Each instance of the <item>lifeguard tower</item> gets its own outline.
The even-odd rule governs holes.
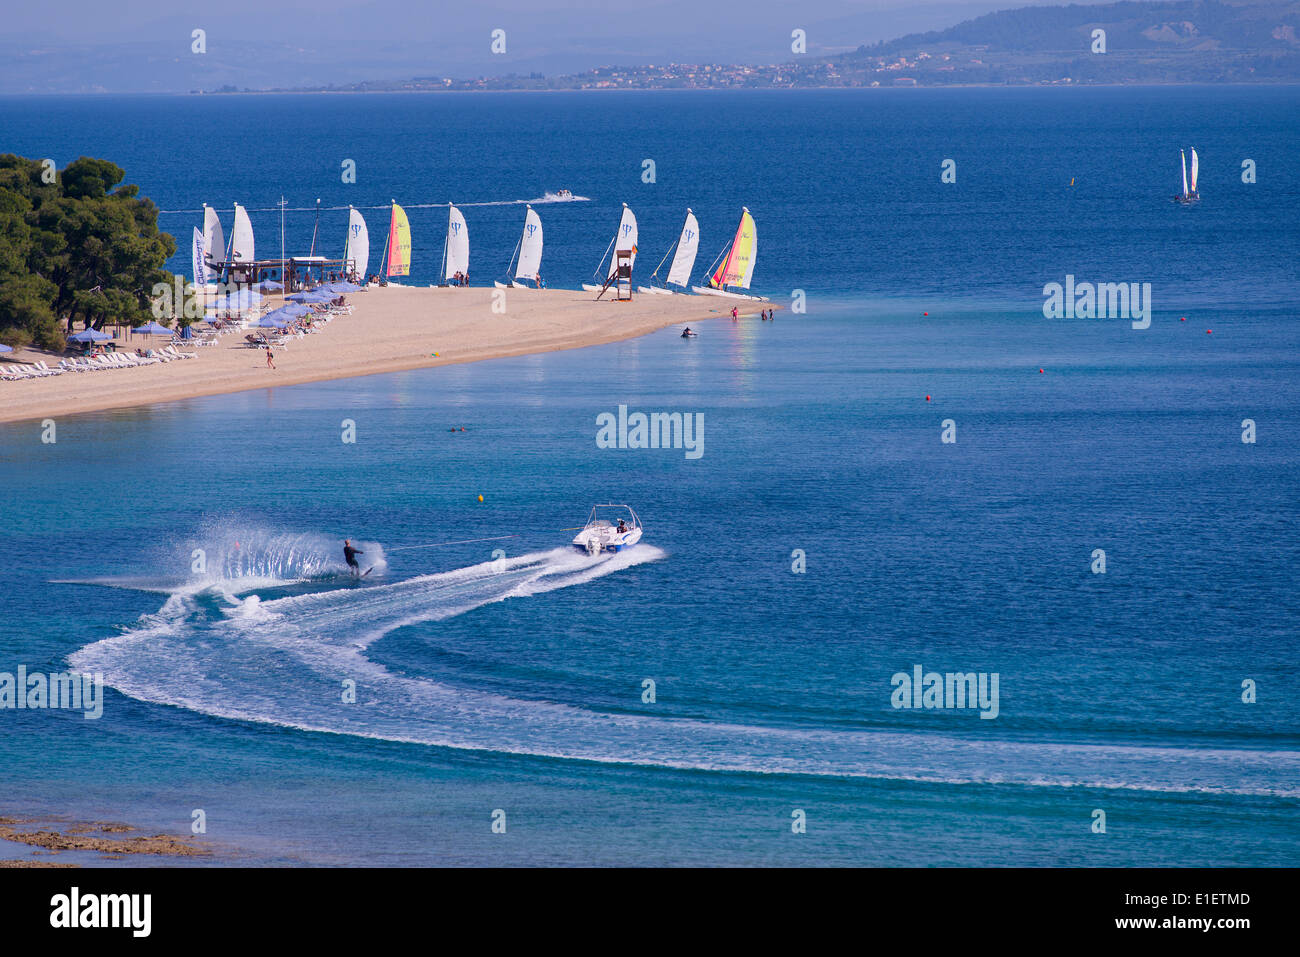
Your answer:
[[[612,286],[615,292],[614,301],[632,301],[632,286],[631,281],[634,250],[630,249],[620,249],[615,251],[615,269],[609,277],[596,298],[600,299]]]

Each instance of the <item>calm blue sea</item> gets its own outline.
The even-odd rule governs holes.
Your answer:
[[[111,688],[102,719],[67,712],[0,711],[0,813],[125,820],[148,830],[187,831],[195,810],[223,860],[267,864],[1300,865],[1300,333],[1295,314],[1300,194],[1287,164],[1300,151],[1300,91],[1291,88],[0,99],[0,149],[64,164],[82,154],[114,159],[163,211],[162,226],[181,240],[172,268],[188,273],[188,236],[205,203],[251,209],[260,251],[278,255],[282,195],[287,246],[304,252],[316,228],[315,203],[409,211],[414,236],[413,284],[433,282],[449,199],[464,205],[477,281],[503,272],[524,218],[519,202],[565,187],[590,201],[540,204],[550,285],[574,287],[597,267],[624,201],[641,220],[638,275],[651,271],[679,229],[686,205],[703,232],[697,279],[734,229],[742,204],[758,223],[755,290],[807,311],[781,311],[776,323],[706,321],[693,341],[670,330],[608,347],[229,395],[58,420],[57,443],[42,443],[37,422],[0,427],[7,563],[0,669],[103,671]],[[1152,321],[1048,319],[1042,313],[1044,283],[1151,282]],[[628,409],[703,414],[703,450],[600,450],[597,415]],[[895,708],[893,675],[974,671],[998,677],[998,710]],[[633,551],[603,561],[568,553],[572,530],[597,500],[632,503],[647,528]],[[1180,148],[1196,147],[1202,202],[1173,204]],[[343,537],[358,539],[375,571],[359,584],[341,578]],[[318,251],[338,255],[346,209],[319,215]],[[382,242],[386,213],[367,208],[370,232]],[[940,182],[941,163],[956,161],[957,183]],[[342,420],[356,422],[355,444],[340,441]],[[357,182],[345,184],[341,164],[354,160]]]

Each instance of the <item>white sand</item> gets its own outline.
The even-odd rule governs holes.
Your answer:
[[[563,290],[504,289],[506,312],[493,312],[494,289],[389,287],[348,295],[354,314],[335,318],[318,331],[274,349],[276,370],[267,368],[265,351],[246,347],[242,333],[225,335],[217,346],[183,350],[197,352],[198,358],[140,367],[78,373],[20,381],[0,381],[0,422],[43,418],[217,394],[573,348],[631,338],[668,326],[730,315],[733,304],[749,315],[771,305],[702,296],[636,295],[631,302],[594,301],[593,293]],[[166,342],[162,337],[136,337],[118,346],[129,349]],[[27,350],[9,358],[44,359],[52,367],[58,362]]]

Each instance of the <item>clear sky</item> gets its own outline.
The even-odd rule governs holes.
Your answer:
[[[940,29],[993,10],[1040,4],[1045,0],[707,0],[638,0],[623,4],[602,0],[480,0],[456,4],[440,0],[227,0],[217,4],[178,4],[156,0],[61,0],[55,3],[11,3],[0,21],[0,52],[7,62],[0,74],[0,92],[62,92],[97,89],[116,91],[213,87],[218,79],[241,87],[288,86],[424,75],[466,77],[538,71],[548,74],[575,72],[600,65],[667,62],[783,62],[789,59],[791,30],[806,30],[809,55],[824,55],[912,32]],[[208,59],[198,62],[191,52],[191,31],[206,30]],[[506,30],[506,54],[494,55],[489,47],[492,29]]]

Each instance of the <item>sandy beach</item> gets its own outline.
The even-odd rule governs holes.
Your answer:
[[[224,335],[216,346],[184,350],[197,352],[197,358],[138,367],[0,382],[0,422],[12,422],[171,401],[178,399],[575,348],[631,338],[668,326],[727,316],[736,304],[743,313],[757,313],[760,303],[690,295],[638,295],[630,302],[595,301],[591,292],[564,290],[402,287],[388,286],[347,296],[354,313],[333,319],[320,330],[274,348],[276,369],[267,368],[265,351],[248,347],[241,332]],[[165,339],[138,336],[119,342],[119,350],[163,344]],[[7,358],[56,364],[58,358],[25,350]],[[493,312],[495,292],[505,293],[505,312]]]

